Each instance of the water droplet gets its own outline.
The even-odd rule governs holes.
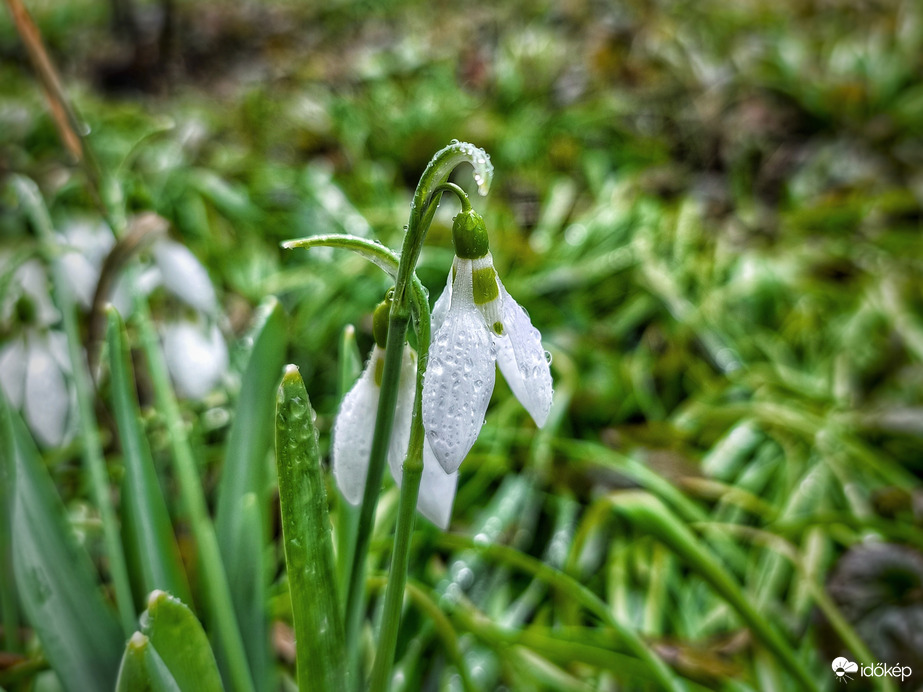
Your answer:
[[[303,418],[307,410],[307,403],[301,396],[294,396],[289,403],[289,409],[293,418],[297,420]]]

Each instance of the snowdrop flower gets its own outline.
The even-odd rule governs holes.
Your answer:
[[[376,311],[374,321],[376,342],[371,355],[358,381],[343,399],[334,425],[332,447],[332,465],[337,484],[347,501],[354,505],[361,502],[364,493],[383,373],[389,302],[385,301]],[[446,473],[437,461],[428,442],[424,441],[423,456],[423,468],[417,504],[418,511],[442,529],[448,528],[458,480],[458,473]],[[416,373],[416,353],[405,343],[401,367],[395,416],[387,458],[395,482],[400,486],[402,475],[402,465],[406,455],[410,437]]]
[[[70,366],[65,334],[49,328],[61,318],[51,299],[44,269],[37,260],[29,260],[15,269],[2,306],[2,321],[6,323],[15,319],[22,325],[22,331],[0,347],[0,387],[11,405],[22,412],[25,421],[39,442],[46,447],[58,446],[69,440],[75,430],[75,421],[71,415],[75,402],[74,392],[69,381]]]
[[[133,294],[148,295],[160,287],[192,309],[194,316],[170,319],[161,325],[160,329],[166,363],[177,392],[182,398],[201,399],[219,384],[228,368],[229,358],[227,344],[215,321],[220,313],[215,290],[206,269],[186,246],[166,237],[167,221],[154,213],[143,213],[132,219],[133,232],[154,238],[148,249],[151,261],[141,267],[140,271],[122,273],[111,294],[111,302],[122,315],[128,316],[133,308]]]
[[[456,254],[446,287],[433,309],[433,336],[424,383],[422,409],[425,431],[435,457],[447,473],[455,472],[473,445],[482,425],[495,382],[495,363],[499,366],[511,389],[540,428],[547,421],[553,394],[549,362],[541,343],[541,335],[532,325],[528,315],[509,295],[498,277],[490,254],[486,228],[480,215],[468,207],[456,216],[453,223],[453,238]]]

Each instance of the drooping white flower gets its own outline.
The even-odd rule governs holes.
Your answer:
[[[361,502],[365,488],[383,372],[385,349],[376,344],[360,378],[343,399],[334,426],[332,448],[332,465],[337,484],[346,499],[353,505]],[[419,490],[417,510],[442,529],[448,528],[458,480],[458,473],[447,474],[436,460],[428,443],[424,441],[423,458],[424,467]],[[402,477],[402,468],[410,438],[413,402],[415,391],[416,353],[405,344],[402,360],[395,416],[387,458],[395,482],[400,486]]]
[[[21,412],[26,423],[39,443],[46,447],[56,447],[71,439],[75,431],[76,418],[71,414],[75,407],[75,396],[70,377],[70,365],[65,334],[52,327],[61,317],[51,298],[50,289],[44,269],[38,260],[29,260],[7,271],[12,271],[0,310],[0,322],[19,329],[11,339],[0,345],[0,386],[10,404]],[[0,276],[6,271],[7,257],[0,257]]]
[[[447,473],[455,472],[473,445],[482,426],[495,381],[495,363],[499,366],[511,389],[539,427],[544,425],[550,411],[553,392],[549,363],[538,332],[523,309],[511,298],[497,275],[488,247],[486,229],[480,216],[470,208],[456,216],[453,229],[456,256],[444,290],[433,309],[433,336],[424,383],[422,407],[425,431],[435,456]]]
[[[69,382],[70,365],[64,334],[55,330],[43,331],[28,329],[22,335],[0,347],[0,386],[11,405],[22,412],[24,420],[39,442],[46,447],[56,447],[70,439],[75,431],[75,421],[71,413],[75,408],[75,394]]]

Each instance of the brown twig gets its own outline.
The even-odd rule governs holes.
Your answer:
[[[64,146],[84,170],[89,180],[92,193],[97,203],[102,207],[101,184],[100,170],[94,157],[84,138],[85,126],[80,120],[68,99],[57,71],[44,45],[39,29],[21,0],[5,0],[10,12],[17,31],[24,44],[31,63],[37,74],[49,105],[52,117]]]

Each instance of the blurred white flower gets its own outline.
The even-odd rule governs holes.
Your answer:
[[[229,359],[227,345],[221,332],[214,323],[183,321],[165,323],[162,329],[162,336],[165,359],[177,392],[180,396],[195,399],[201,399],[219,384],[228,368]]]
[[[68,378],[70,370],[65,337],[62,332],[50,331],[43,333],[29,329],[24,335],[0,347],[0,384],[10,404],[21,411],[27,424],[39,443],[47,447],[59,446],[69,440],[74,434],[74,421],[70,413],[76,406],[75,395]]]
[[[541,336],[525,312],[509,295],[497,275],[488,247],[483,221],[476,212],[469,210],[458,215],[453,226],[453,238],[457,253],[444,290],[433,309],[433,336],[424,383],[422,407],[424,427],[433,452],[446,473],[455,472],[473,445],[480,431],[495,382],[495,363],[499,366],[511,389],[539,427],[544,425],[550,411],[553,393],[549,362],[541,343]]]
[[[207,271],[191,251],[182,244],[164,237],[154,241],[150,251],[153,262],[144,266],[133,278],[130,273],[123,273],[117,282],[111,297],[112,304],[125,316],[132,311],[132,299],[134,292],[139,292],[143,295],[148,295],[160,286],[184,303],[207,316],[214,317],[218,314],[218,305],[215,291]]]
[[[114,236],[104,223],[87,220],[75,220],[62,229],[59,238],[64,251],[60,259],[64,267],[63,274],[78,304],[85,309],[90,309],[98,283],[102,265],[115,243]]]
[[[346,499],[353,505],[361,502],[365,487],[380,392],[381,377],[384,364],[384,349],[376,345],[358,381],[343,399],[334,425],[332,449],[332,467],[338,486]],[[424,440],[423,459],[424,465],[416,509],[442,529],[448,528],[458,480],[458,473],[446,473],[438,463],[428,443]],[[413,403],[415,392],[416,354],[405,344],[401,368],[395,417],[388,454],[388,463],[395,481],[400,487],[402,476],[402,468],[410,438]]]
[[[75,422],[70,413],[75,405],[75,396],[69,379],[70,367],[65,334],[49,328],[60,319],[60,314],[52,302],[45,272],[39,261],[29,260],[14,269],[2,304],[2,321],[7,324],[15,320],[19,322],[19,332],[0,347],[0,386],[10,404],[21,412],[25,421],[39,442],[48,448],[61,445],[73,436]],[[5,265],[4,257],[0,262],[0,266]]]

